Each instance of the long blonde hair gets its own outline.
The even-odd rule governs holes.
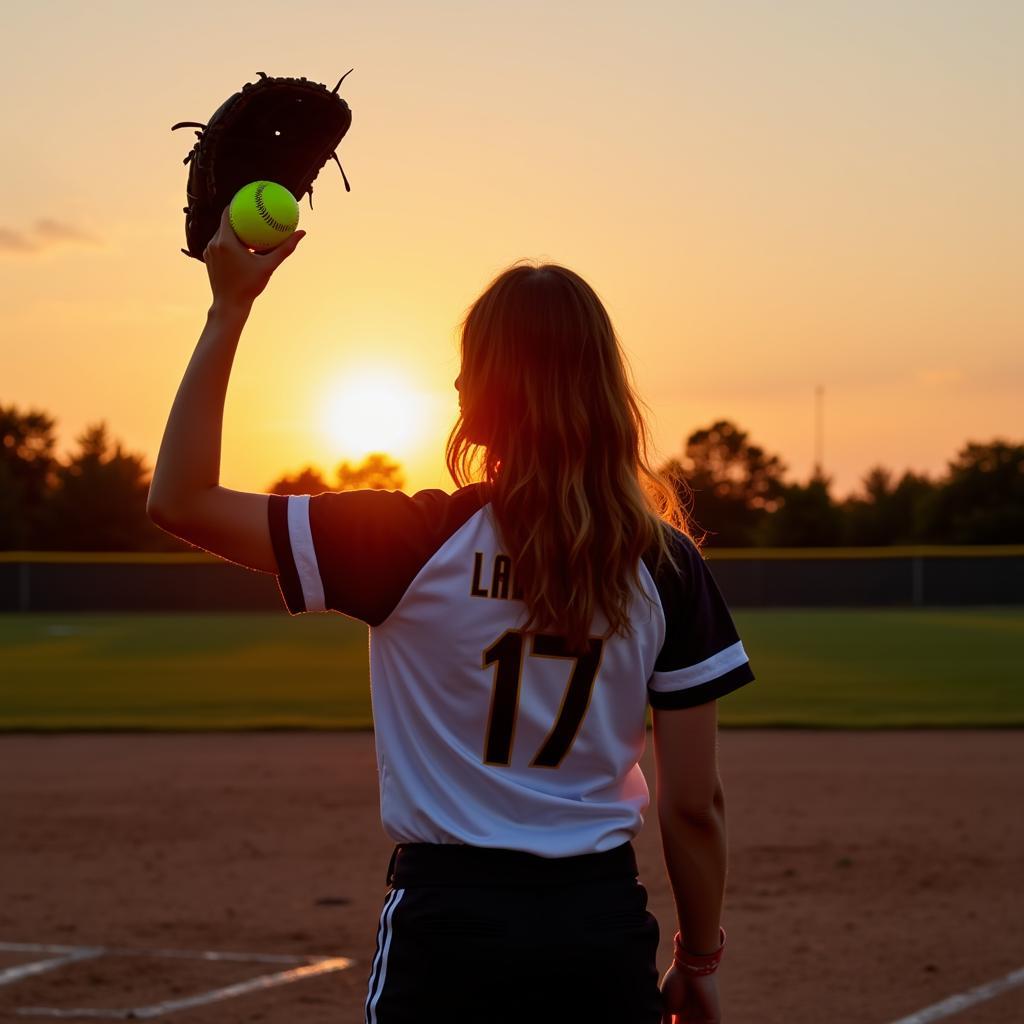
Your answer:
[[[604,639],[614,632],[629,634],[630,584],[639,585],[640,556],[655,545],[658,565],[666,557],[678,569],[670,547],[669,525],[690,537],[686,514],[677,489],[686,484],[660,476],[648,462],[649,433],[626,372],[625,360],[607,312],[597,294],[578,274],[560,265],[519,260],[495,277],[469,309],[461,325],[460,414],[446,441],[446,466],[457,486],[480,480],[491,504],[517,585],[531,614],[522,629],[561,634],[574,654],[587,650],[594,612],[599,606],[610,623]]]

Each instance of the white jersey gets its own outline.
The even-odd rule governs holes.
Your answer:
[[[383,829],[396,842],[456,843],[521,850],[551,858],[608,850],[636,837],[649,803],[648,785],[638,764],[646,743],[646,708],[684,708],[717,699],[755,678],[726,604],[699,550],[683,534],[673,530],[682,573],[666,564],[655,580],[647,555],[638,565],[644,593],[635,590],[630,616],[634,635],[600,639],[608,624],[600,610],[594,621],[588,653],[573,658],[559,636],[519,630],[528,616],[491,509],[477,483],[448,494],[434,488],[413,493],[369,489],[296,496],[270,495],[268,514],[281,594],[291,614],[334,610],[369,624],[371,690]]]

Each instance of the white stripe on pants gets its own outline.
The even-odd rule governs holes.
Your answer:
[[[387,895],[381,915],[377,938],[377,948],[370,974],[369,989],[365,1005],[365,1024],[377,1024],[376,1007],[385,983],[388,953],[390,949],[392,934],[391,920],[395,909],[404,894],[405,889],[394,889]]]

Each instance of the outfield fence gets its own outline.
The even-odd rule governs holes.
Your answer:
[[[731,607],[916,607],[1024,604],[1024,545],[1004,546],[924,546],[920,547],[707,549],[707,561]],[[7,552],[0,552],[0,612],[102,612],[285,611],[274,576],[242,568],[202,552],[166,553]]]

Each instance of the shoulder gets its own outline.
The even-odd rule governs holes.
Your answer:
[[[438,488],[424,489],[410,494],[400,490],[362,489],[305,495],[270,496],[269,524],[284,595],[290,611],[333,609],[375,625],[390,613],[410,582],[434,553],[481,507],[482,494],[479,486],[469,485],[450,494]]]
[[[670,523],[662,521],[661,526],[666,543],[675,565],[667,557],[662,557],[657,543],[652,543],[643,556],[643,561],[661,593],[672,592],[677,594],[682,590],[689,590],[702,573],[705,560],[702,552],[695,541],[685,533]]]
[[[325,492],[310,498],[310,515],[319,518],[324,525],[340,525],[346,522],[362,522],[375,531],[386,531],[399,527],[427,539],[445,535],[459,526],[482,506],[482,495],[478,485],[472,484],[450,493],[438,488],[429,488],[410,493],[399,490],[361,489],[338,492]]]

